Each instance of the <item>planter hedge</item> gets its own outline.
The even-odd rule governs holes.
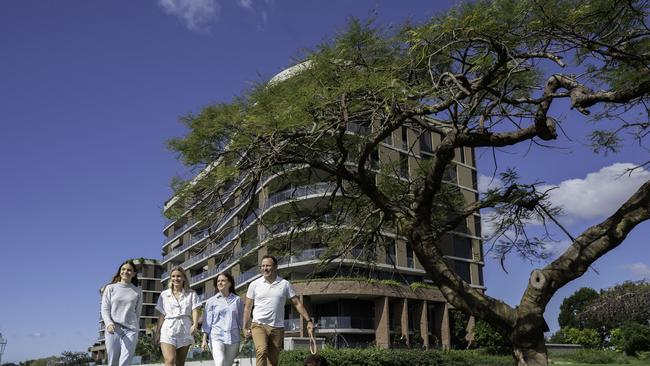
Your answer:
[[[330,366],[443,366],[513,366],[513,360],[511,356],[493,356],[475,351],[440,351],[434,350],[428,351],[411,349],[401,350],[389,350],[374,347],[363,349],[337,349],[325,348],[318,353],[326,358]],[[307,350],[298,350],[294,351],[282,351],[279,363],[283,366],[303,366],[304,359],[309,355]]]

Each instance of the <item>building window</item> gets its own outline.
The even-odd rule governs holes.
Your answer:
[[[384,143],[388,145],[392,145],[393,141],[392,143],[392,131],[383,141]]]
[[[395,244],[393,240],[390,241],[386,243],[386,262],[389,264],[394,265],[392,264],[397,265],[396,256],[396,248]]]
[[[403,153],[400,153],[399,158],[400,172],[400,176],[404,178],[408,178],[409,176],[409,162],[408,155]]]
[[[371,167],[375,169],[378,169],[380,164],[380,159],[379,152],[376,148],[375,150],[373,150],[370,156],[371,163]]]
[[[415,268],[414,257],[414,252],[411,247],[407,244],[406,254],[407,258],[407,267],[410,268]]]
[[[458,147],[458,161],[462,163],[464,163],[466,162],[465,158],[465,154],[464,147],[460,147],[459,149]]]
[[[457,168],[455,164],[451,164],[446,167],[442,180],[447,182],[456,183],[457,181]]]
[[[433,152],[431,133],[427,131],[426,131],[421,134],[419,138],[420,146],[420,152],[423,153],[427,153],[432,154]]]
[[[480,216],[475,216],[473,217],[474,221],[474,235],[478,237],[482,237],[481,224],[481,220]]]
[[[477,266],[478,273],[479,285],[483,286],[484,285],[483,274],[483,267],[481,266]]]
[[[471,283],[470,267],[470,263],[461,261],[454,261],[454,269],[457,274],[467,283]]]
[[[402,147],[402,149],[407,150],[409,149],[408,140],[408,130],[406,127],[402,126],[401,129]]]
[[[455,235],[454,238],[454,245],[453,252],[455,257],[470,259],[472,259],[472,251],[471,249],[472,245],[472,241],[468,238]]]

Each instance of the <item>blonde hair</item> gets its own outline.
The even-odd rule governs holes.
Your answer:
[[[174,271],[176,271],[180,272],[183,276],[183,291],[189,291],[189,282],[187,274],[185,270],[180,266],[174,266],[170,271],[170,278],[168,284],[168,288],[172,290],[173,284],[172,285],[171,275],[172,275]]]

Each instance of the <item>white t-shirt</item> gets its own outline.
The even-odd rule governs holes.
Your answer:
[[[193,290],[188,291],[184,290],[178,300],[174,296],[171,289],[165,289],[159,296],[157,304],[155,308],[162,314],[164,315],[166,320],[169,319],[187,317],[191,318],[192,311],[200,306],[199,298]]]
[[[253,318],[252,322],[279,328],[284,328],[284,307],[286,300],[297,296],[293,288],[289,282],[278,276],[272,283],[267,282],[263,276],[249,284],[246,298],[254,300]]]

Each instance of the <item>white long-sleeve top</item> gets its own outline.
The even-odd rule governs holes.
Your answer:
[[[139,319],[142,307],[142,292],[140,288],[130,284],[126,284],[119,282],[105,286],[102,295],[101,315],[105,325],[116,324],[134,331],[139,330]]]

